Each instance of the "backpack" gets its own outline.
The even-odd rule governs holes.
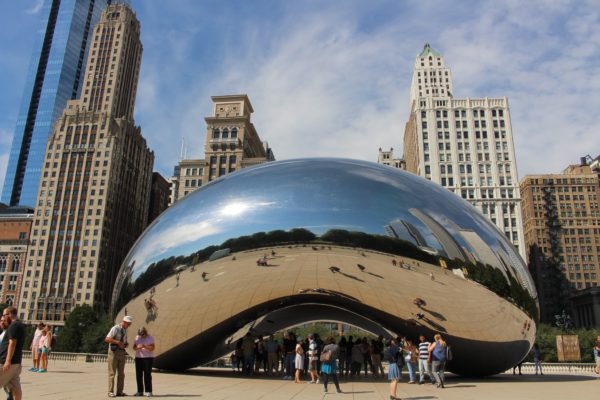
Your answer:
[[[445,362],[447,359],[447,346],[442,346],[438,343],[436,343],[436,345],[432,352],[433,360],[436,361],[440,361]]]

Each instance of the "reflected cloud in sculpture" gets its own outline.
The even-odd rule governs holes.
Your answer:
[[[440,186],[405,172],[368,162],[340,159],[306,159],[269,163],[230,174],[190,194],[156,219],[133,247],[123,265],[113,292],[113,311],[117,319],[126,311],[137,317],[134,326],[147,324],[157,343],[155,366],[166,369],[183,369],[209,362],[230,352],[244,333],[267,334],[311,320],[338,320],[373,331],[412,336],[442,332],[453,346],[454,359],[448,369],[461,374],[484,375],[500,372],[519,362],[528,352],[535,337],[537,295],[524,263],[502,233],[472,206]],[[428,307],[418,308],[412,299],[423,298]]]

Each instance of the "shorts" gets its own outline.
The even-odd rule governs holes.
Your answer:
[[[47,347],[44,346],[42,349],[39,349],[42,354],[48,354],[48,350]]]

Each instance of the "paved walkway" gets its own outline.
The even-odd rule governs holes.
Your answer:
[[[326,399],[387,400],[389,385],[385,382],[361,381],[340,383],[345,394],[336,396],[334,388],[330,386],[330,393],[325,395],[322,386],[305,383],[297,384],[279,379],[260,378],[250,379],[243,378],[226,370],[215,370],[201,369],[178,374],[154,372],[155,397],[170,399],[228,400],[232,399],[255,400],[291,400]],[[399,384],[397,395],[403,399],[420,400],[438,399],[459,400],[525,399],[529,400],[570,399],[575,400],[598,399],[600,392],[600,379],[590,375],[551,375],[537,376],[530,374],[519,376],[504,374],[485,379],[472,379],[450,376],[445,389],[438,389],[432,385],[409,385],[404,382]],[[21,377],[25,399],[106,399],[107,376],[105,364],[51,361],[48,373],[42,374],[23,371]],[[135,391],[135,381],[134,366],[127,365],[125,391],[131,396]],[[25,369],[31,366],[30,361],[24,364]]]

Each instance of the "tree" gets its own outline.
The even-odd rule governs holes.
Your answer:
[[[83,337],[89,330],[92,327],[96,324],[97,320],[95,313],[90,305],[85,304],[83,305],[74,307],[66,321],[64,328],[57,339],[56,350],[64,352],[80,352],[82,347]]]

